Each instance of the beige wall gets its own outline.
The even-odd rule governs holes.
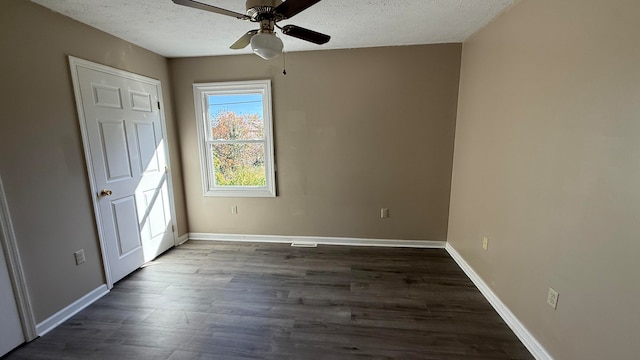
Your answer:
[[[180,59],[170,60],[183,161],[189,224],[191,232],[327,236],[370,238],[446,240],[454,128],[455,123],[461,44],[291,53],[286,55],[287,75],[282,76],[282,58],[267,62],[253,55]],[[225,198],[203,197],[201,181],[192,84],[198,82],[272,79],[278,198]],[[390,208],[390,218],[381,219],[379,214],[382,207]],[[231,215],[230,205],[238,205],[238,215]]]
[[[640,274],[640,85],[640,3],[636,0],[523,0],[464,44],[461,77],[448,240],[544,345],[556,359],[637,359],[640,352],[639,334]],[[560,292],[558,309],[554,311],[545,301],[550,285]],[[481,251],[482,235],[490,237],[489,252]]]
[[[67,57],[71,55],[159,79],[163,84],[167,124],[178,216],[178,227],[181,233],[187,232],[178,145],[172,107],[167,62],[164,58],[94,29],[71,20],[25,0],[2,0],[0,4],[0,71],[2,75],[0,93],[0,171],[7,197],[37,322],[42,321],[103,283],[101,260],[84,158]],[[81,248],[85,250],[87,262],[79,267],[75,265],[73,252]]]

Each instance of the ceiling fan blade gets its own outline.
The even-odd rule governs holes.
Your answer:
[[[207,4],[192,0],[171,0],[176,4],[198,9],[212,12],[217,13],[223,15],[234,17],[238,19],[244,20],[248,20],[251,18],[244,14],[228,10]]]
[[[237,50],[242,49],[249,45],[252,37],[259,32],[257,31],[259,30],[250,30],[240,38],[233,44],[230,47],[230,49]]]
[[[278,14],[281,19],[288,19],[310,7],[315,4],[321,0],[287,0],[275,8],[275,13]]]
[[[330,36],[328,35],[294,25],[287,25],[281,28],[283,34],[291,36],[320,45],[326,43],[330,40]]]

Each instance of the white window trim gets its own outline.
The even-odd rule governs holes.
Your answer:
[[[228,197],[276,197],[275,174],[275,162],[273,138],[272,104],[271,97],[271,80],[254,80],[252,81],[196,83],[193,86],[200,157],[201,175],[204,196]],[[254,187],[232,186],[216,187],[214,181],[214,173],[213,164],[209,155],[206,136],[208,130],[206,96],[214,95],[245,94],[246,93],[261,93],[263,97],[263,108],[265,143],[265,153],[266,187]]]

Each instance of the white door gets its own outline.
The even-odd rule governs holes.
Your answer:
[[[93,67],[86,67],[72,59],[72,72],[75,63],[76,98],[79,89],[81,105],[79,112],[84,132],[85,145],[93,181],[97,214],[108,270],[108,283],[111,285],[174,245],[172,214],[169,193],[166,143],[159,106],[159,84],[129,73],[106,71]]]
[[[5,258],[0,239],[0,329],[0,356],[2,356],[24,342],[25,340],[17,307],[14,296],[13,288],[11,283]]]

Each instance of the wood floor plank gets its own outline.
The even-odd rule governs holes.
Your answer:
[[[190,241],[158,258],[119,282],[110,293],[46,335],[11,352],[4,359],[156,359],[182,360],[205,359],[353,359],[527,360],[534,359],[444,249],[424,249],[322,246],[315,248],[295,248],[285,244],[229,243]]]

